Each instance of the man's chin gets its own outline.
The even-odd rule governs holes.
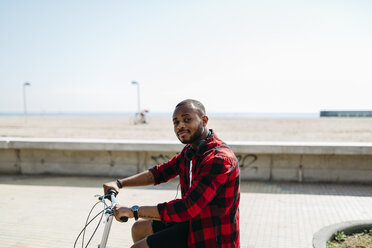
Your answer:
[[[178,138],[181,143],[184,144],[190,144],[191,143],[190,140],[189,140]]]

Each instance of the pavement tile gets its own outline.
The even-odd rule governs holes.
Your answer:
[[[254,182],[242,182],[241,207],[241,247],[248,248],[311,248],[313,234],[324,226],[350,220],[372,219],[372,185],[334,184],[309,184]],[[1,248],[20,247],[72,247],[77,236],[83,227],[88,213],[96,200],[93,196],[102,192],[101,185],[111,178],[83,177],[25,176],[1,175],[0,179],[0,234]],[[118,196],[118,201],[129,206],[136,204],[149,205],[174,199],[176,194],[177,182],[171,182],[167,186],[124,189]],[[126,223],[113,222],[109,239],[108,246],[112,248],[119,247],[130,247],[131,243],[130,229],[133,219]],[[103,231],[103,225],[100,225],[90,247],[97,247]],[[94,228],[88,230],[84,240],[88,240]]]

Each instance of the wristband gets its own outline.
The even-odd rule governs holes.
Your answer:
[[[117,178],[117,183],[119,188],[123,188],[123,186],[120,180],[118,179]]]

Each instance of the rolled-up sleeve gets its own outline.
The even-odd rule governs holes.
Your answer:
[[[149,171],[153,174],[155,181],[155,185],[166,182],[171,179],[177,176],[178,175],[179,165],[179,159],[180,155],[176,155],[171,159],[169,161],[159,165],[157,165],[149,169]]]

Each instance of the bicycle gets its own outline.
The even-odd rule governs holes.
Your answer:
[[[139,113],[136,113],[135,116],[134,116],[132,121],[134,125],[141,124],[149,124],[149,122],[148,118],[146,114],[148,111],[149,110],[145,110]]]
[[[114,217],[113,214],[113,209],[116,204],[118,204],[116,200],[116,197],[117,193],[113,190],[109,190],[107,194],[105,195],[95,195],[96,198],[97,196],[99,201],[92,207],[92,208],[89,213],[84,227],[79,234],[76,239],[74,244],[74,248],[75,248],[78,240],[81,235],[83,234],[82,239],[82,247],[84,247],[84,240],[86,228],[91,224],[93,220],[97,218],[100,214],[102,216],[101,217],[93,233],[85,247],[86,248],[87,248],[95,234],[101,222],[104,215],[106,216],[106,221],[103,233],[100,244],[99,243],[98,248],[106,248],[107,243],[112,223]],[[89,218],[91,214],[94,209],[99,203],[103,203],[104,207],[104,209],[97,214],[91,219],[89,221]],[[127,222],[129,218],[125,217],[121,217],[122,222]],[[111,204],[107,206],[105,199],[106,199],[110,200]]]

